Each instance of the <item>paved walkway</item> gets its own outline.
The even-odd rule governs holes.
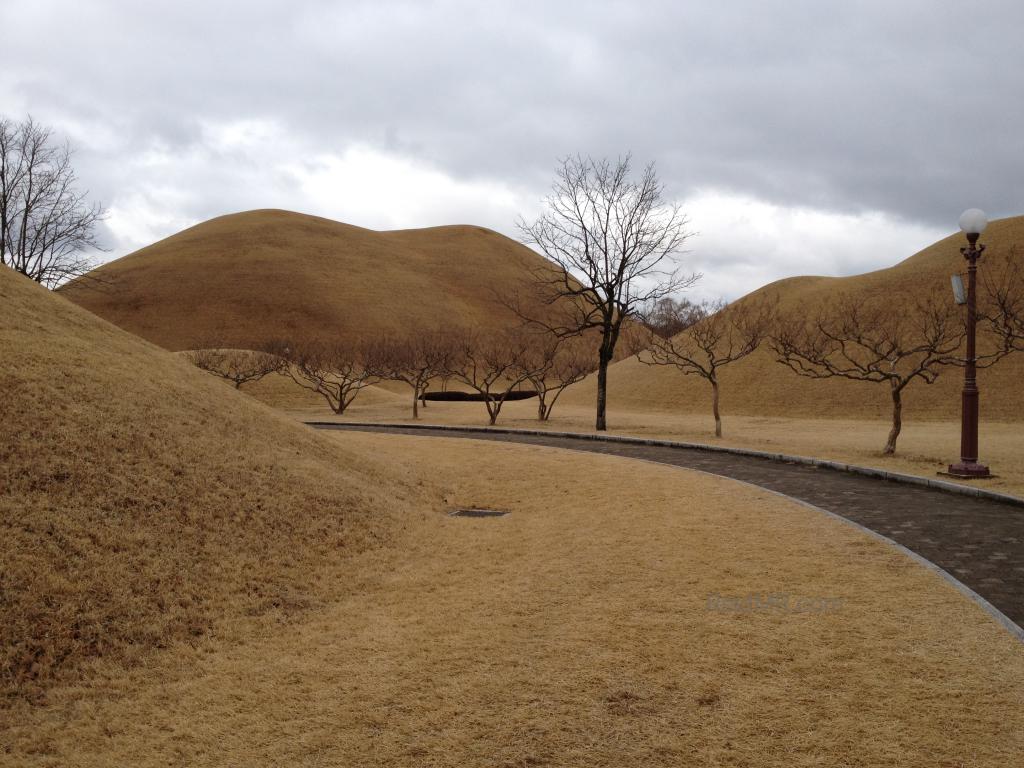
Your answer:
[[[416,435],[495,440],[574,449],[640,459],[700,470],[748,482],[799,499],[855,522],[893,540],[946,571],[981,596],[1019,626],[1024,626],[1024,508],[1010,504],[975,498],[823,468],[697,449],[609,442],[553,436],[440,430],[317,424],[319,428],[349,429]]]

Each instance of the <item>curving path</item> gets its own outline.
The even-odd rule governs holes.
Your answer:
[[[315,428],[350,430],[505,441],[596,452],[695,469],[747,482],[813,505],[888,538],[930,562],[987,601],[1014,624],[1008,627],[1024,640],[1024,535],[1024,507],[1001,501],[958,495],[929,488],[807,465],[701,449],[638,443],[604,442],[598,439],[519,433],[512,431],[461,431],[451,428],[311,423]]]

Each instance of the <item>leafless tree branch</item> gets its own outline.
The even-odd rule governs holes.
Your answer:
[[[197,367],[232,383],[237,390],[244,384],[259,380],[272,373],[285,372],[288,363],[279,356],[261,351],[218,348],[203,349],[187,351],[184,356]]]
[[[50,130],[36,123],[31,117],[19,123],[0,116],[0,263],[9,267],[50,288],[54,288],[89,271],[92,265],[82,251],[101,250],[94,228],[104,217],[104,210],[100,204],[89,205],[86,201],[87,194],[76,189],[76,177],[71,164],[72,154],[69,145],[54,145]]]
[[[819,379],[836,377],[888,385],[892,403],[892,425],[884,450],[885,454],[893,454],[902,426],[903,392],[914,380],[932,384],[946,366],[959,364],[966,333],[964,319],[949,298],[936,292],[926,294],[915,302],[894,301],[889,297],[868,300],[843,294],[809,319],[792,312],[777,324],[770,343],[778,361],[799,375]]]
[[[720,369],[753,353],[767,336],[775,322],[778,301],[771,297],[752,297],[728,307],[723,301],[690,305],[688,319],[690,326],[676,337],[666,338],[652,333],[648,349],[639,355],[640,362],[650,365],[670,365],[686,375],[698,375],[709,383],[712,389],[712,409],[715,421],[715,435],[722,437],[722,424],[720,412]]]
[[[323,397],[333,412],[339,415],[344,413],[361,390],[378,382],[380,378],[376,372],[380,367],[372,357],[374,350],[366,345],[352,345],[340,342],[311,339],[292,339],[270,343],[266,347],[265,352],[285,359],[288,363],[282,370],[298,385]]]
[[[560,338],[579,335],[594,328],[601,334],[596,356],[598,375],[596,429],[606,430],[607,374],[625,321],[640,316],[641,309],[692,285],[700,275],[683,273],[677,261],[689,236],[688,221],[678,205],[665,202],[663,185],[659,182],[653,164],[647,166],[638,179],[631,178],[631,160],[628,155],[615,162],[577,156],[562,160],[551,192],[545,200],[546,212],[531,223],[520,218],[518,226],[526,243],[536,246],[550,263],[532,271],[535,296],[529,306],[516,297],[508,303],[525,321],[541,326]],[[555,308],[554,315],[534,311],[537,305]]]

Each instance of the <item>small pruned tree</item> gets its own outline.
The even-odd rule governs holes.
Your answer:
[[[526,320],[544,327],[559,337],[577,336],[595,328],[600,337],[596,358],[597,379],[596,430],[606,430],[607,376],[624,323],[639,316],[641,310],[693,284],[700,276],[682,273],[678,261],[684,243],[690,235],[688,222],[679,205],[667,202],[653,164],[647,166],[637,179],[632,178],[630,155],[615,162],[577,156],[564,159],[558,169],[552,191],[545,200],[545,212],[533,223],[520,219],[518,225],[525,243],[535,246],[551,264],[532,271],[531,301],[554,311],[545,315],[513,298],[506,302]]]
[[[380,367],[373,358],[374,350],[365,345],[349,344],[343,342],[316,340],[290,340],[269,345],[267,351],[284,358],[289,363],[282,369],[296,384],[323,397],[333,412],[342,415],[362,390],[378,382],[380,378],[376,372]]]
[[[902,409],[905,389],[913,382],[934,383],[946,366],[962,364],[960,349],[966,336],[965,325],[955,305],[943,294],[929,293],[914,302],[896,301],[891,295],[870,300],[843,294],[810,319],[793,313],[778,322],[769,341],[778,361],[799,375],[819,379],[836,377],[879,384],[888,388],[892,409],[891,428],[883,450],[885,454],[894,454],[902,425]],[[979,366],[993,364],[1003,354],[997,352],[979,358]]]
[[[208,349],[191,350],[184,353],[186,358],[198,368],[231,382],[239,390],[243,384],[259,380],[272,373],[282,372],[288,363],[278,355],[262,351],[212,348]]]
[[[649,348],[639,355],[639,361],[649,365],[666,365],[674,367],[685,375],[698,375],[709,383],[712,393],[712,412],[714,417],[716,437],[722,437],[722,421],[720,411],[720,369],[751,354],[759,347],[772,328],[776,313],[777,301],[766,297],[753,297],[730,306],[723,301],[706,301],[692,306],[693,324],[673,338],[664,338],[656,334],[652,335]]]
[[[525,375],[525,379],[537,393],[538,403],[538,420],[547,421],[561,393],[570,386],[581,381],[594,371],[593,345],[583,337],[559,338],[549,334],[537,334],[531,338],[517,367]]]
[[[451,363],[455,351],[451,336],[440,331],[433,331],[397,337],[388,337],[375,342],[373,358],[375,369],[374,373],[382,379],[403,382],[413,388],[412,413],[414,419],[418,417],[419,404],[432,380],[450,375]]]
[[[55,143],[50,130],[37,123],[31,118],[18,122],[0,116],[0,264],[5,265],[50,288],[55,288],[68,280],[85,274],[93,266],[83,252],[90,250],[101,250],[95,229],[105,215],[102,205],[86,203],[87,193],[76,189],[77,179],[71,163],[72,154],[69,145]]]
[[[490,426],[495,424],[502,407],[509,395],[528,379],[523,361],[527,359],[530,347],[529,334],[522,331],[492,332],[484,333],[473,330],[463,330],[452,333],[452,355],[449,361],[449,373],[451,377],[465,384],[481,396],[486,407]]]

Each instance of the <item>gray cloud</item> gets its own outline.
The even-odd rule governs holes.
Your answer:
[[[515,198],[481,207],[459,192],[449,209],[440,204],[403,215],[404,196],[396,189],[392,209],[359,224],[422,224],[473,220],[512,234],[513,207],[528,212],[548,185],[556,157],[576,151],[614,155],[631,148],[639,161],[655,160],[673,196],[692,199],[707,191],[788,209],[813,209],[841,216],[883,214],[892,226],[920,234],[951,230],[961,209],[975,204],[998,216],[1020,213],[1024,199],[1024,156],[1021,145],[1024,6],[1015,2],[673,2],[351,2],[147,3],[40,0],[0,7],[0,110],[15,117],[29,112],[68,135],[79,150],[79,173],[101,200],[123,211],[148,209],[147,235],[231,210],[272,204],[340,215],[347,211],[312,198],[296,168],[354,167],[328,162],[361,148],[445,175],[467,189],[505,187]],[[712,238],[723,265],[750,260],[717,231]],[[262,138],[216,142],[218,132],[246,125],[265,126]],[[111,230],[115,250],[142,244]],[[836,257],[835,270],[860,268],[862,259]],[[880,226],[865,249],[886,235]],[[446,220],[420,221],[428,212]],[[781,252],[778,240],[766,252]]]

